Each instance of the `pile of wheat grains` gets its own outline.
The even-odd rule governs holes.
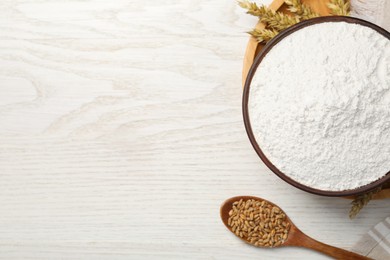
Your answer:
[[[257,200],[251,199],[245,200],[241,199],[241,200],[234,202],[232,208],[229,213],[228,225],[231,227],[233,232],[238,236],[244,239],[251,244],[255,246],[274,247],[282,245],[288,237],[288,233],[290,229],[290,225],[284,212],[279,208],[263,200]]]

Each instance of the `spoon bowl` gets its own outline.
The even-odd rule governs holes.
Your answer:
[[[233,233],[232,227],[229,224],[229,213],[233,208],[233,203],[241,200],[245,201],[249,200],[264,201],[277,208],[281,210],[286,216],[285,220],[290,224],[290,229],[289,229],[287,237],[284,242],[279,245],[271,247],[270,246],[256,245],[258,247],[266,248],[270,248],[286,246],[292,246],[303,247],[311,249],[328,255],[337,259],[364,260],[371,259],[364,256],[339,248],[328,245],[313,239],[305,234],[297,228],[284,211],[278,206],[271,202],[264,199],[252,196],[238,196],[227,199],[222,205],[220,209],[220,215],[223,222],[228,229]],[[237,236],[242,240],[247,243],[255,246],[254,244],[241,237]]]
[[[233,203],[237,201],[240,201],[241,199],[245,201],[252,199],[253,200],[265,201],[274,207],[281,208],[269,201],[257,197],[249,196],[236,196],[238,197],[233,197],[226,200],[222,205],[220,211],[220,215],[222,220],[225,225],[230,231],[234,233],[231,226],[228,223],[230,210],[233,208]],[[290,223],[291,227],[290,228],[288,237],[286,241],[277,247],[281,246],[285,246],[289,239],[290,233],[293,226],[291,221],[286,214],[286,220]],[[245,239],[238,236],[240,239],[247,243],[255,246],[256,245],[252,244]],[[258,245],[257,247],[269,248],[270,247],[266,246]],[[281,211],[284,213],[283,209]]]

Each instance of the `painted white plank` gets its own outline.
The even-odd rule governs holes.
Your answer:
[[[322,241],[349,249],[369,227],[390,214],[389,201],[373,202],[352,222],[347,217],[349,200],[318,197],[292,188],[273,175],[260,161],[252,149],[246,136],[241,117],[241,68],[247,37],[244,33],[255,21],[236,6],[235,1],[61,1],[9,1],[0,1],[0,259],[287,259],[327,259],[318,254],[300,249],[260,250],[243,244],[226,230],[219,219],[219,206],[228,197],[243,194],[257,195],[271,200],[280,205],[303,231]]]

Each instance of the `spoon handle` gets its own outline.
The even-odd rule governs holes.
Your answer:
[[[317,251],[328,255],[335,258],[335,259],[356,260],[367,260],[372,259],[358,254],[357,254],[353,252],[349,251],[329,245],[318,241],[304,234],[301,235],[299,243],[297,246],[300,246],[312,249]]]

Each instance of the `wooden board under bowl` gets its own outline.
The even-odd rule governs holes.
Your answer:
[[[242,81],[242,86],[244,86],[249,71],[253,63],[256,56],[266,44],[259,44],[254,37],[250,37],[247,46],[243,62]],[[327,7],[328,0],[300,0],[321,16],[326,16],[330,15],[329,10]],[[283,0],[274,0],[269,6],[269,8],[275,11],[279,11],[288,14],[287,7]],[[390,183],[386,183],[382,188],[382,190],[373,196],[373,199],[383,199],[390,198]],[[258,29],[262,29],[266,26],[260,22],[255,26]],[[346,197],[352,199],[355,197]]]

